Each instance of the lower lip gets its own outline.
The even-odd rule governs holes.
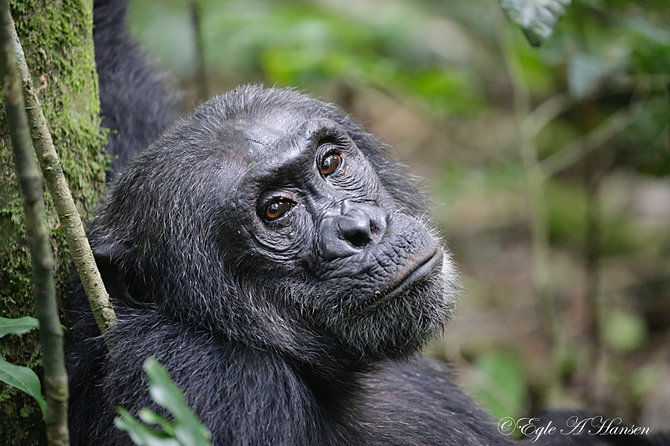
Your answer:
[[[442,259],[442,253],[438,247],[432,254],[416,264],[408,274],[401,279],[398,283],[391,286],[388,291],[380,293],[373,298],[373,301],[366,305],[366,309],[371,308],[379,303],[393,298],[407,289],[414,283],[426,277],[431,272],[432,272]]]

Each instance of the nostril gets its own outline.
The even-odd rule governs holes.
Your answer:
[[[355,203],[345,200],[342,204],[341,214],[337,217],[337,224],[338,238],[346,243],[349,247],[359,250],[375,242],[381,237],[385,230],[386,225],[385,223],[386,215],[382,210],[377,207],[362,203]]]
[[[357,248],[361,248],[367,245],[371,240],[368,234],[363,232],[355,232],[357,233],[350,234],[346,239],[351,245]]]
[[[361,248],[372,242],[371,223],[367,217],[363,214],[352,217],[348,217],[346,216],[341,218],[338,225],[339,226],[340,238],[346,241],[352,246],[356,248]]]
[[[381,232],[381,228],[373,221],[371,221],[370,224],[370,230],[371,234],[377,234]]]

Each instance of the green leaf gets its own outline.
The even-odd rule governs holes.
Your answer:
[[[478,400],[498,419],[508,416],[517,417],[524,412],[528,394],[523,368],[519,360],[514,356],[506,352],[492,351],[484,354],[478,358],[475,364],[475,369],[478,373],[474,386],[474,393]]]
[[[508,18],[513,22],[520,25],[530,44],[535,47],[539,46],[551,36],[554,28],[560,19],[564,14],[571,1],[569,0],[499,0],[500,6]]]
[[[173,425],[164,417],[144,407],[139,414],[140,419],[145,423],[160,426],[161,430],[154,430],[147,427],[122,408],[117,409],[120,416],[115,419],[115,424],[118,428],[128,432],[135,444],[141,446],[211,446],[209,431],[201,424],[197,417],[187,404],[180,389],[172,382],[165,368],[153,358],[148,358],[144,363],[143,367],[149,376],[149,391],[153,401],[170,412],[174,420]]]
[[[607,68],[603,62],[599,59],[585,54],[578,54],[571,58],[568,68],[567,77],[570,94],[576,99],[583,99],[593,93],[607,74]]]
[[[12,334],[19,335],[23,334],[33,329],[38,327],[38,320],[32,317],[26,316],[27,317],[15,318],[6,318],[0,317],[0,338],[8,334]]]
[[[46,403],[41,392],[41,385],[38,376],[29,368],[12,364],[0,357],[0,381],[16,388],[32,396],[37,402],[42,412],[43,418],[46,418]]]
[[[154,358],[148,358],[142,366],[149,376],[150,383],[149,388],[151,397],[156,403],[170,411],[173,415],[175,420],[174,425],[174,429],[175,437],[180,444],[187,445],[201,445],[210,444],[209,440],[210,435],[206,428],[201,424],[197,417],[186,403],[180,389],[171,380],[166,369]]]
[[[129,433],[132,441],[139,446],[180,446],[179,442],[172,438],[167,434],[154,430],[148,428],[138,421],[124,409],[118,408],[117,410],[121,417],[115,418],[114,422],[116,427]]]
[[[139,418],[146,424],[151,424],[160,426],[168,436],[174,437],[175,435],[174,428],[166,418],[160,415],[145,407],[141,410],[139,414]]]

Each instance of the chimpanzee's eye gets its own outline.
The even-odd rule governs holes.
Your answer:
[[[286,198],[279,198],[269,202],[266,206],[265,206],[262,217],[267,221],[275,220],[281,217],[292,208],[295,204],[294,202]]]
[[[339,168],[342,163],[342,158],[340,154],[336,152],[331,152],[322,158],[320,162],[318,167],[320,172],[323,176],[327,176],[335,172]]]

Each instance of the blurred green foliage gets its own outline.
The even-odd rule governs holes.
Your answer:
[[[523,365],[514,355],[500,351],[492,350],[486,352],[478,357],[474,365],[474,381],[471,385],[474,396],[491,411],[492,415],[498,419],[506,417],[520,418],[525,414],[528,397],[528,392]]]
[[[445,341],[433,349],[463,370],[462,382],[499,417],[552,405],[581,405],[640,424],[665,423],[670,407],[662,391],[650,391],[650,381],[670,382],[667,345],[670,335],[670,4],[667,0],[574,0],[543,46],[532,49],[519,27],[505,18],[496,0],[394,0],[340,1],[200,0],[205,67],[212,95],[249,81],[292,87],[339,104],[389,144],[393,155],[408,162],[412,171],[427,177],[434,203],[433,212],[453,251],[466,286],[456,321],[449,327]],[[187,0],[136,0],[131,3],[131,31],[186,89],[186,104],[197,102],[195,50]],[[545,339],[532,277],[538,266],[535,244],[545,242],[546,292],[561,333],[558,345]],[[523,163],[519,147],[529,148],[537,158],[535,164]],[[539,218],[547,237],[534,237],[531,221]],[[533,203],[529,184],[542,190]],[[529,183],[529,172],[540,173]]]

